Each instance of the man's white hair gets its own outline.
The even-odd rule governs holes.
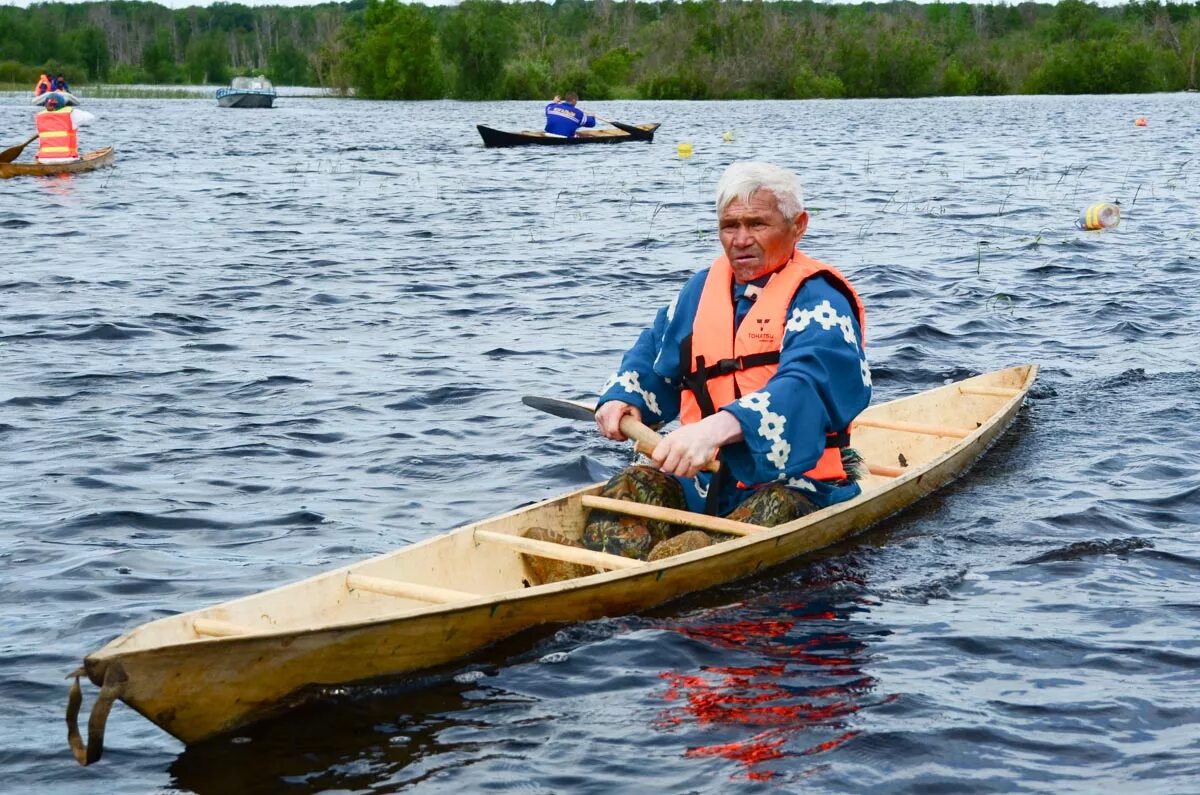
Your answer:
[[[793,219],[804,211],[803,187],[797,175],[787,169],[767,163],[745,161],[732,163],[725,171],[718,182],[716,193],[716,206],[718,217],[735,198],[744,205],[748,205],[754,193],[759,190],[768,190],[775,196],[779,209],[786,218]]]

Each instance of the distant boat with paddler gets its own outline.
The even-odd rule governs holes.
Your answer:
[[[563,146],[604,143],[609,144],[638,141],[643,142],[652,142],[655,132],[661,123],[649,123],[633,125],[616,122],[609,122],[614,128],[590,129],[581,129],[572,137],[559,136],[541,131],[508,132],[483,125],[476,125],[486,148],[512,147],[530,145]]]

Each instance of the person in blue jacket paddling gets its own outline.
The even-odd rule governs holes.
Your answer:
[[[850,446],[851,423],[871,400],[871,375],[865,352],[866,309],[851,283],[833,267],[796,248],[809,225],[799,180],[791,171],[767,163],[737,162],[727,168],[717,186],[716,211],[723,254],[693,276],[625,353],[616,372],[602,388],[595,416],[601,433],[612,440],[626,440],[619,423],[626,414],[652,427],[678,419],[681,426],[660,440],[648,464],[635,464],[612,476],[601,496],[724,517],[761,526],[774,526],[859,495],[864,462]],[[598,509],[589,514],[579,543],[542,528],[531,529],[527,536],[650,561],[708,546],[724,536]],[[548,569],[539,573],[544,582],[587,572]],[[705,469],[716,458],[716,473]]]
[[[565,137],[574,137],[579,127],[596,127],[597,117],[590,115],[575,107],[578,100],[577,94],[573,92],[568,92],[562,96],[555,96],[552,102],[545,107],[546,122],[545,131],[550,134]]]

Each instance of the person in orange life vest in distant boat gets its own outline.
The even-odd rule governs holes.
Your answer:
[[[52,82],[48,76],[44,73],[42,73],[37,82],[35,88],[35,96],[40,96],[52,90],[53,86]]]
[[[652,426],[679,418],[681,427],[666,435],[653,452],[653,466],[631,466],[613,476],[602,495],[773,526],[858,495],[863,462],[850,446],[850,423],[870,403],[871,379],[865,352],[865,309],[853,287],[837,270],[796,248],[809,223],[798,178],[789,170],[767,163],[735,162],[721,176],[715,193],[718,229],[723,255],[694,275],[625,354],[618,369],[601,390],[595,417],[601,433],[612,440],[625,440],[618,423],[625,414]],[[671,525],[593,509],[582,532],[582,544],[594,550],[651,560],[705,546],[721,538]],[[717,473],[702,470],[718,453],[720,466]]]
[[[573,92],[567,92],[563,97],[555,96],[552,102],[545,107],[546,121],[545,132],[564,137],[574,137],[579,127],[596,127],[596,116],[587,114],[575,107],[579,97]]]
[[[44,102],[42,111],[35,114],[36,129],[39,137],[39,150],[36,155],[37,162],[45,164],[57,164],[74,162],[80,159],[76,133],[77,129],[90,123],[95,120],[95,115],[67,105],[64,96],[53,92]]]

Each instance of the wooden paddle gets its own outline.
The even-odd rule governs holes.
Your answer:
[[[0,152],[0,163],[9,163],[15,160],[27,146],[38,138],[38,134],[35,134],[22,144],[8,148]]]
[[[533,396],[524,396],[521,401],[531,407],[553,415],[569,419],[589,421],[594,421],[595,405],[564,399]],[[627,437],[635,441],[637,450],[645,455],[650,456],[662,437],[651,428],[629,415],[624,415],[620,422],[620,430]],[[713,473],[719,469],[719,462],[714,459],[702,468]]]
[[[627,133],[632,137],[637,138],[647,138],[653,134],[653,131],[648,131],[638,126],[626,124],[618,121],[605,119],[607,123]]]

